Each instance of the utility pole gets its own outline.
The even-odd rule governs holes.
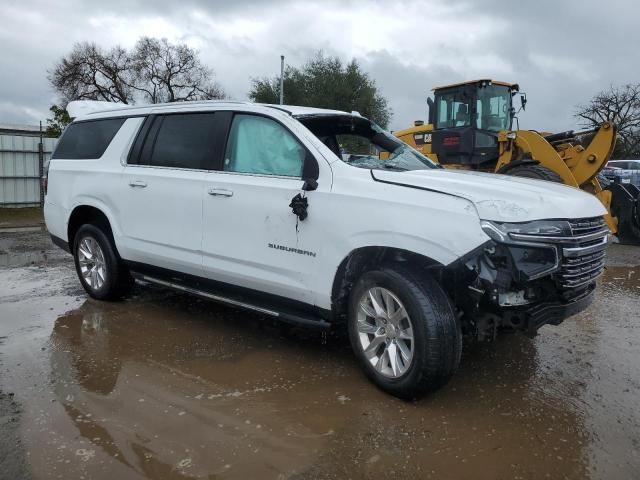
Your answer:
[[[280,92],[279,104],[283,106],[283,87],[284,67],[284,63],[285,59],[284,55],[281,55],[281,65],[280,86]]]
[[[39,126],[39,133],[38,156],[39,185],[40,189],[40,206],[43,207],[44,205],[44,198],[45,194],[44,187],[44,155],[43,134],[42,121],[40,121]]]

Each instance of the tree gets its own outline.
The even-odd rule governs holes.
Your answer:
[[[49,110],[53,113],[53,118],[47,119],[47,127],[45,133],[46,136],[52,138],[56,138],[60,137],[64,129],[72,120],[67,110],[57,105],[52,105]]]
[[[585,127],[594,128],[604,122],[611,122],[617,126],[618,140],[614,154],[618,158],[628,158],[640,156],[640,84],[628,84],[621,87],[611,87],[607,90],[599,93],[586,105],[578,106],[575,115]]]
[[[374,81],[361,68],[355,59],[345,65],[336,57],[326,57],[320,52],[301,68],[287,67],[284,74],[284,103],[288,104],[351,111],[355,110],[384,127],[388,125],[391,115],[387,100],[380,94]],[[279,76],[253,79],[249,96],[253,101],[263,103],[279,103]]]
[[[54,88],[60,96],[65,107],[69,101],[82,99],[101,100],[112,102],[130,103],[133,99],[130,85],[132,80],[132,62],[126,51],[121,47],[117,46],[106,52],[94,43],[83,42],[75,44],[70,54],[59,61],[55,66],[49,77]]]
[[[132,88],[143,94],[143,98],[150,103],[157,103],[190,100],[203,100],[224,98],[224,94],[220,86],[212,80],[213,75],[212,70],[202,64],[197,55],[196,51],[183,44],[172,45],[165,39],[160,40],[153,38],[143,37],[137,42],[132,55],[133,68],[135,80],[132,84]]]
[[[197,51],[184,44],[171,44],[165,39],[160,40],[143,36],[129,52],[119,45],[107,51],[93,43],[81,43],[75,44],[70,54],[60,60],[49,74],[50,82],[61,98],[63,107],[72,100],[84,99],[99,100],[129,104],[138,101],[154,103],[220,98],[225,97],[222,88],[213,81],[213,71],[201,63]]]

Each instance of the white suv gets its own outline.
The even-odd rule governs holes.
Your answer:
[[[138,107],[73,101],[68,108],[76,118],[61,138],[49,164],[45,219],[54,242],[72,253],[81,283],[91,297],[110,300],[126,294],[136,278],[299,324],[322,327],[346,325],[353,349],[367,376],[382,389],[407,399],[444,383],[455,372],[460,360],[463,335],[479,340],[491,340],[501,330],[520,330],[533,334],[544,324],[556,324],[590,304],[597,276],[602,272],[608,232],[602,217],[606,212],[596,197],[567,186],[515,177],[444,170],[359,114],[320,109],[227,102],[178,103]]]

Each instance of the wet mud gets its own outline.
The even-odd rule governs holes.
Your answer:
[[[148,285],[139,285],[130,299],[114,303],[89,301],[78,283],[70,260],[11,261],[0,269],[0,388],[16,405],[15,438],[22,461],[12,478],[192,478],[309,478],[558,479],[640,479],[640,266],[628,261],[634,255],[626,251],[619,262],[613,245],[610,265],[602,279],[594,305],[557,327],[544,327],[535,339],[510,334],[489,345],[466,345],[459,372],[446,387],[416,402],[402,402],[375,389],[361,374],[345,339],[292,328],[262,317]]]

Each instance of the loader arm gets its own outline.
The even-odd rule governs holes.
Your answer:
[[[581,187],[591,182],[604,167],[612,155],[615,147],[616,139],[616,126],[606,121],[598,127],[593,138],[588,146],[584,147],[580,145],[562,144],[557,146],[560,156],[572,172],[576,182]]]
[[[591,192],[602,202],[608,212],[605,218],[609,228],[615,234],[618,230],[618,221],[611,213],[612,192],[608,190],[603,190],[596,177],[610,158],[615,146],[616,136],[616,127],[609,123],[603,123],[595,132],[593,139],[586,148],[568,141],[570,138],[581,133],[567,132],[566,138],[552,135],[544,135],[536,131],[520,130],[516,132],[515,140],[509,141],[506,132],[501,132],[498,139],[501,146],[499,159],[495,171],[499,171],[513,162],[515,158],[530,158],[534,161],[558,174],[565,184]],[[547,140],[552,140],[553,144]]]
[[[541,136],[538,132],[526,130],[518,130],[514,140],[510,142],[507,138],[506,132],[502,132],[498,137],[499,142],[503,145],[495,170],[497,172],[514,160],[528,157],[559,175],[565,184],[576,187],[580,187],[572,172],[560,155],[558,151]],[[505,142],[501,143],[504,137]]]

